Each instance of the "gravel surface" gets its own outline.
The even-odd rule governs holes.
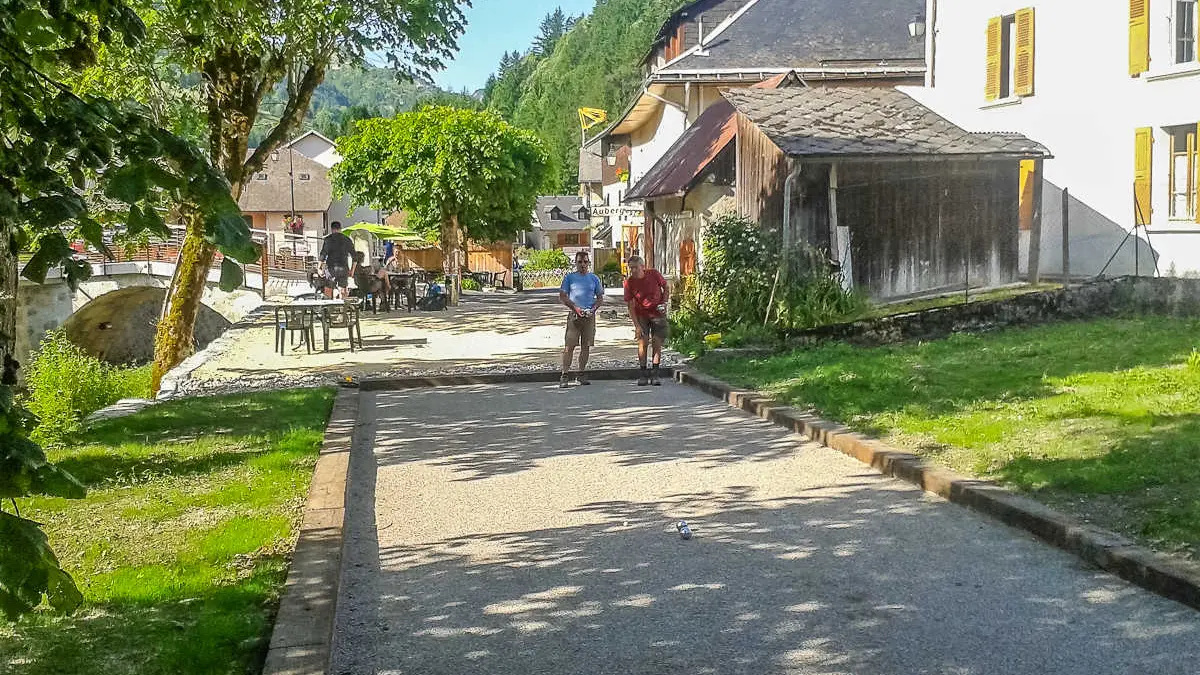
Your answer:
[[[364,394],[353,464],[334,674],[772,674],[1195,674],[1200,653],[1200,614],[1131,586],[1025,535],[933,497],[676,384],[650,389],[610,381],[566,390],[541,385],[478,386]],[[674,531],[676,520],[687,519],[696,535],[685,542]]]
[[[565,310],[550,293],[517,295],[473,295],[459,307],[445,312],[401,312],[364,314],[362,324],[364,348],[350,352],[344,331],[333,330],[329,352],[319,349],[310,355],[303,347],[291,347],[282,355],[273,351],[273,329],[270,312],[265,309],[221,338],[209,354],[196,357],[183,371],[175,388],[166,398],[286,388],[324,386],[350,376],[355,378],[484,373],[518,373],[560,369]],[[636,365],[636,346],[624,308],[611,308],[602,312],[589,368],[628,368]],[[664,353],[664,363],[671,366],[682,361],[678,355]]]

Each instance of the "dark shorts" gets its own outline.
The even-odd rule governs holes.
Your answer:
[[[667,338],[669,330],[669,323],[667,317],[647,317],[639,315],[635,317],[643,338],[657,339],[661,341]]]
[[[565,342],[567,347],[581,346],[589,348],[595,344],[596,324],[596,318],[594,314],[586,317],[579,317],[572,312],[568,315],[565,332]]]
[[[338,266],[330,266],[328,269],[328,275],[335,285],[340,288],[347,288],[349,284],[349,268]]]

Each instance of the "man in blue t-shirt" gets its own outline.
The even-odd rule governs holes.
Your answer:
[[[564,388],[568,386],[570,368],[575,347],[580,347],[578,382],[582,385],[590,384],[585,374],[590,350],[594,343],[596,328],[596,312],[604,301],[604,286],[598,276],[589,272],[590,260],[587,251],[579,251],[575,257],[576,271],[566,275],[562,284],[559,295],[559,300],[571,310],[567,318],[560,387]]]

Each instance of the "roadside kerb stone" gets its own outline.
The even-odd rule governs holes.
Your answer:
[[[456,386],[517,383],[557,382],[562,374],[559,370],[542,369],[537,371],[497,373],[481,372],[477,374],[454,374],[385,378],[367,378],[359,381],[360,388],[365,391],[377,391]],[[608,380],[637,379],[639,372],[637,368],[605,368],[585,371],[589,380]],[[670,378],[674,376],[674,368],[665,366],[659,370],[663,377]]]
[[[1028,532],[1132,583],[1193,608],[1200,609],[1200,565],[1155,553],[1115,533],[1082,523],[1037,501],[1017,494],[990,481],[968,477],[926,461],[915,454],[894,449],[882,442],[789,406],[781,405],[767,395],[734,387],[717,378],[683,367],[675,372],[675,380],[710,394],[732,406],[781,426],[869,465],[884,474],[905,480],[950,501],[973,509]]]
[[[329,668],[343,552],[346,490],[349,461],[359,412],[359,390],[352,388],[343,388],[338,391],[310,486],[298,539],[272,635],[263,675],[325,675]]]

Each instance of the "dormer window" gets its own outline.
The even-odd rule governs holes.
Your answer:
[[[562,220],[562,211],[556,206],[550,208],[549,215],[551,220],[556,221]]]
[[[312,176],[308,173],[299,173],[297,178],[301,181],[310,181]]]

